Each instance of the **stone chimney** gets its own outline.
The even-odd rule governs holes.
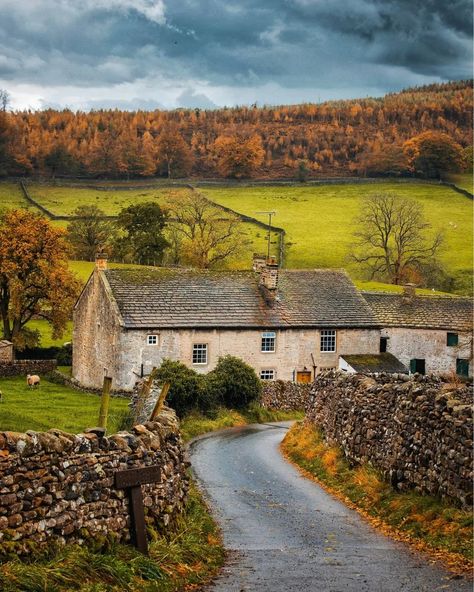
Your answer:
[[[260,279],[259,284],[264,293],[267,302],[271,303],[277,298],[278,278],[278,264],[275,257],[269,257],[266,261],[265,266],[260,273]]]
[[[266,256],[261,254],[255,253],[253,255],[253,271],[259,273],[261,273],[266,266]]]
[[[411,303],[416,295],[416,285],[412,283],[408,283],[403,286],[403,294],[402,296],[404,301],[408,303]]]
[[[108,258],[106,253],[102,252],[100,252],[96,254],[96,270],[98,271],[107,270],[107,262]]]

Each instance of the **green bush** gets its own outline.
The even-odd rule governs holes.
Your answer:
[[[210,409],[215,406],[215,402],[211,399],[210,394],[206,388],[205,378],[178,361],[164,360],[157,372],[157,378],[163,381],[168,381],[171,383],[170,390],[167,397],[167,404],[174,409],[179,417],[182,418],[188,413],[195,410],[206,412]]]
[[[262,388],[261,383],[254,371],[253,368],[238,358],[229,355],[220,358],[215,369],[206,375],[205,380],[210,399],[224,405],[229,408],[242,409],[260,397]]]

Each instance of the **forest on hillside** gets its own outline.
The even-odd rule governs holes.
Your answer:
[[[473,102],[472,81],[458,81],[409,89],[382,97],[284,106],[249,106],[211,110],[179,109],[172,111],[138,111],[102,110],[86,112],[48,110],[38,111],[0,112],[0,175],[57,177],[62,176],[127,178],[161,176],[300,178],[342,176],[410,175],[415,172],[409,165],[404,145],[410,139],[424,132],[442,132],[468,154],[472,148]]]

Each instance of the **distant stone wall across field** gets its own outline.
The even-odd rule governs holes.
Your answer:
[[[304,410],[308,402],[310,393],[311,384],[299,384],[288,381],[277,380],[275,381],[268,381],[264,382],[261,398],[261,405],[265,408],[273,410],[291,411]]]
[[[12,362],[0,362],[0,377],[8,377],[24,375],[26,380],[26,374],[37,374],[41,376],[54,371],[57,366],[57,360],[16,360]]]
[[[142,486],[147,523],[163,529],[183,510],[188,490],[187,464],[175,414],[171,409],[165,408],[155,421],[135,426],[130,433],[124,431],[102,439],[93,433],[74,435],[57,430],[40,433],[30,431],[26,433],[0,432],[0,551],[6,554],[12,553],[23,555],[32,553],[51,543],[64,545],[69,542],[103,542],[107,540],[129,541],[129,501],[125,490],[115,488],[115,473],[119,470],[158,465],[161,475],[161,483]]]
[[[354,374],[349,375],[331,372],[318,376],[312,387],[307,410],[307,420],[321,428],[328,443],[339,445],[349,460],[358,463],[368,463],[379,469],[399,489],[414,488],[420,492],[454,499],[465,505],[472,505],[472,460],[472,436],[473,396],[472,385],[456,384],[444,382],[439,377],[384,374],[365,376]]]

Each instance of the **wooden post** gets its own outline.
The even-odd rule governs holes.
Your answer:
[[[139,551],[146,555],[148,554],[148,547],[142,490],[141,489],[141,484],[156,483],[161,482],[161,468],[157,464],[143,468],[129,469],[121,471],[115,472],[115,487],[118,489],[127,489],[129,496],[130,518],[130,531],[132,543]]]
[[[159,397],[154,408],[150,417],[150,421],[153,421],[160,412],[164,404],[165,399],[169,391],[170,387],[170,382],[165,382],[162,387],[162,389]]]
[[[99,415],[99,421],[98,426],[105,429],[107,425],[108,412],[110,397],[111,386],[112,382],[112,378],[105,376],[103,383],[103,389],[101,399],[101,403]]]

